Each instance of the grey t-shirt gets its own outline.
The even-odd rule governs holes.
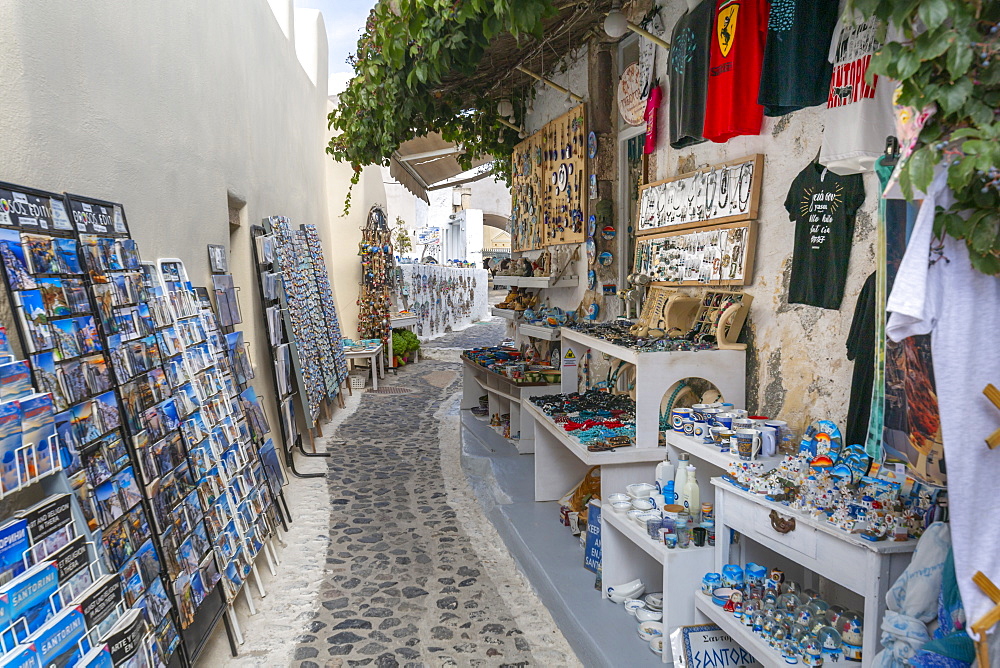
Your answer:
[[[715,3],[711,0],[703,0],[691,11],[685,12],[676,23],[672,33],[669,63],[669,128],[670,146],[676,149],[704,142],[703,132],[705,113],[711,32]]]

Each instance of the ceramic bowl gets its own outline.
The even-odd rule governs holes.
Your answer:
[[[657,637],[662,637],[663,633],[663,627],[662,622],[654,621],[643,621],[638,625],[637,630],[640,637],[644,640],[648,642]]]
[[[624,602],[625,610],[635,617],[637,610],[646,608],[645,607],[644,601],[640,599],[630,598],[626,598]]]
[[[713,603],[720,607],[726,605],[724,604],[729,601],[734,589],[727,587],[723,587],[721,588],[717,588],[713,591],[712,598]]]
[[[647,607],[653,610],[662,610],[663,604],[663,592],[653,592],[645,595],[644,600],[646,607]]]
[[[657,520],[662,519],[661,511],[652,510],[648,511],[643,511],[632,517],[641,527],[645,528],[648,520],[653,519]]]
[[[650,511],[654,508],[654,504],[652,500],[648,497],[642,497],[631,500],[632,507],[638,510],[646,511]]]
[[[632,504],[628,501],[623,501],[621,502],[614,502],[610,505],[615,512],[623,513],[632,509]]]
[[[660,611],[652,610],[644,607],[636,609],[635,614],[636,618],[641,621],[661,621],[663,613],[661,609]]]
[[[613,602],[621,604],[627,599],[632,598],[638,598],[644,590],[644,586],[641,580],[637,579],[634,581],[620,585],[608,586],[606,591],[609,597]]]
[[[638,523],[639,521],[637,516],[644,513],[649,511],[645,511],[632,509],[627,511],[626,514],[628,518]]]
[[[626,486],[626,490],[632,499],[639,498],[647,498],[656,490],[655,486],[648,483],[634,483]]]
[[[650,639],[649,642],[650,649],[657,655],[662,655],[664,648],[664,638],[661,636],[657,636]]]
[[[632,499],[628,494],[622,493],[613,493],[607,496],[609,502],[613,503],[618,502],[628,502]]]

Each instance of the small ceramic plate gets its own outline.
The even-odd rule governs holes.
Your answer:
[[[592,290],[596,289],[597,283],[597,278],[596,271],[592,269],[588,271],[588,289]]]
[[[663,592],[654,592],[646,595],[643,600],[648,608],[652,609],[662,609],[663,605]]]
[[[596,255],[596,244],[593,238],[588,238],[585,245],[586,246],[586,250],[588,265],[592,265],[595,263]]]
[[[609,225],[602,228],[602,238],[606,240],[610,240],[615,238],[616,234],[616,230],[614,226]]]
[[[596,232],[596,215],[590,214],[588,221],[588,230],[587,237],[593,237]]]
[[[593,131],[591,131],[588,136],[588,157],[592,159],[596,157],[598,145],[597,140],[596,133]]]
[[[599,255],[598,259],[601,265],[608,266],[612,264],[614,258],[612,253],[608,251],[604,251]]]

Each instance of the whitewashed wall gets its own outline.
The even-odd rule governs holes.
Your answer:
[[[711,164],[756,153],[765,154],[764,180],[760,206],[758,239],[753,284],[745,289],[755,298],[745,332],[749,345],[747,398],[752,409],[771,416],[780,416],[798,429],[815,418],[831,418],[843,426],[846,419],[853,363],[846,359],[846,343],[858,292],[874,266],[874,246],[877,215],[877,178],[872,174],[865,175],[867,201],[858,215],[848,278],[841,310],[833,311],[786,303],[795,228],[782,206],[792,179],[817,155],[822,140],[823,122],[820,108],[806,109],[781,118],[767,119],[759,136],[734,138],[725,144],[705,143],[678,151],[669,148],[667,115],[669,94],[667,89],[660,110],[658,149],[650,158],[650,180],[659,180]],[[564,96],[539,85],[532,116],[526,125],[531,133],[568,109]],[[550,78],[585,96],[587,88],[587,57],[569,60],[569,70]],[[557,306],[576,308],[585,289],[546,292]],[[685,7],[685,3],[663,3],[661,11],[668,38],[677,19]],[[667,51],[657,47],[656,70],[661,83],[667,81]],[[583,259],[580,266],[584,276],[587,268]]]
[[[291,0],[173,0],[169,2],[135,2],[131,0],[76,0],[72,2],[0,1],[0,157],[0,179],[54,191],[68,191],[123,203],[131,229],[145,259],[172,256],[182,258],[195,285],[208,285],[207,244],[231,245],[232,269],[241,294],[246,331],[258,371],[257,388],[268,396],[272,387],[250,253],[248,225],[270,215],[288,215],[294,223],[328,224],[326,193],[326,121],[327,43],[319,12],[293,9]],[[242,227],[231,235],[228,216],[229,195],[245,202]]]

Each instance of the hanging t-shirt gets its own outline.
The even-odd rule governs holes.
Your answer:
[[[996,491],[1000,473],[1000,453],[985,446],[985,439],[998,428],[997,410],[982,392],[987,384],[1000,380],[1000,355],[996,354],[1000,319],[1000,277],[983,274],[972,268],[966,243],[948,236],[935,241],[932,229],[937,205],[947,209],[955,202],[947,183],[947,170],[941,170],[929,187],[888,301],[890,315],[886,335],[896,342],[913,335],[930,333],[943,441],[947,464],[948,505],[957,579],[968,620],[979,620],[995,605],[971,579],[980,570],[995,583],[1000,583],[1000,526],[994,518],[1000,517],[1000,495]]]
[[[704,142],[702,134],[704,125],[709,59],[709,49],[715,0],[703,0],[691,11],[685,12],[678,20],[673,29],[668,67],[669,73],[669,126],[670,146],[676,149]]]
[[[710,43],[710,61],[703,136],[710,141],[722,143],[735,136],[759,134],[763,118],[763,107],[757,103],[768,20],[768,0],[717,0],[717,8]]]
[[[831,309],[839,309],[844,290],[854,230],[854,217],[865,198],[863,180],[860,175],[838,176],[816,163],[811,163],[793,180],[785,201],[785,207],[795,224],[795,237],[788,302],[804,304]]]
[[[837,174],[852,174],[872,170],[875,160],[883,153],[887,137],[894,134],[895,125],[892,101],[895,82],[875,75],[870,85],[865,79],[871,58],[882,46],[877,35],[882,23],[874,17],[864,21],[859,14],[853,22],[841,20],[836,27],[829,51],[829,59],[833,66],[824,118],[825,126],[819,162]]]
[[[838,19],[838,0],[772,0],[758,101],[762,105],[766,116],[781,116],[803,108],[819,105],[827,101],[832,71],[832,65],[828,58],[830,41]]]
[[[858,296],[854,315],[846,343],[847,358],[854,362],[846,431],[846,444],[865,444],[868,438],[869,424],[872,408],[872,398],[875,380],[876,314],[876,273],[872,272],[867,279]]]

